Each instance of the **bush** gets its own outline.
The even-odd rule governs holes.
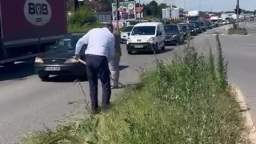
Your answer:
[[[97,21],[96,15],[94,11],[86,6],[82,7],[80,9],[73,13],[69,19],[68,26],[68,31],[71,32],[86,32],[92,28],[98,27],[101,26]]]
[[[97,20],[96,15],[93,11],[93,10],[87,7],[81,7],[80,9],[75,12],[74,13],[71,17],[70,16],[69,22],[71,25],[75,25],[82,26],[86,24],[87,23],[91,24],[96,22]]]
[[[245,28],[238,27],[235,23],[234,26],[232,28],[228,29],[228,34],[232,35],[233,34],[246,35],[248,34],[247,29]]]

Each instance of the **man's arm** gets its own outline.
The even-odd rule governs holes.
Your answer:
[[[88,44],[89,31],[88,33],[83,36],[83,37],[79,39],[76,45],[75,55],[78,56],[80,53],[81,49],[83,46],[84,45]]]

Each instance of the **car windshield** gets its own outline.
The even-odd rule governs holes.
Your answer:
[[[187,26],[185,24],[181,24],[180,27],[182,30],[182,31],[186,32],[184,31],[187,31]]]
[[[179,32],[178,26],[174,25],[166,25],[164,28],[166,33],[168,34],[177,33]]]
[[[121,31],[126,32],[130,32],[132,30],[133,26],[129,26],[122,29],[124,30]]]
[[[63,51],[68,50],[75,50],[75,47],[77,42],[81,36],[82,35],[73,35],[71,36],[67,36],[62,39],[58,40],[55,44],[51,46],[51,49],[54,48],[52,49],[65,50]]]
[[[200,26],[200,24],[196,22],[193,22],[195,23],[191,23],[197,28],[201,27]]]
[[[155,35],[155,31],[156,27],[154,26],[137,26],[139,27],[134,27],[134,28],[131,35]]]

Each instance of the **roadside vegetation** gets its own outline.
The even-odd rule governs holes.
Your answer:
[[[169,63],[165,64],[156,59],[156,70],[143,73],[141,83],[134,87],[127,87],[121,95],[120,99],[114,102],[111,111],[94,116],[91,116],[87,119],[77,121],[65,126],[60,126],[54,130],[49,130],[35,133],[24,139],[23,144],[123,144],[196,144],[210,144],[214,143],[219,144],[227,144],[246,143],[242,136],[243,126],[239,106],[234,97],[231,93],[227,82],[226,65],[222,55],[221,45],[218,43],[219,47],[217,56],[213,55],[211,49],[208,56],[199,55],[193,47],[186,48],[183,55],[176,55]]]
[[[229,29],[228,30],[228,34],[233,35],[234,34],[243,35],[247,35],[248,33],[247,29],[245,28],[240,27],[236,24],[233,24],[233,27]]]
[[[90,8],[87,6],[82,6],[84,7],[80,7],[78,10],[74,11],[71,12],[71,16],[68,19],[68,32],[84,32],[84,33],[93,28],[101,26],[101,25],[97,20],[95,12]]]

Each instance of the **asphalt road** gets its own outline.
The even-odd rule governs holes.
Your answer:
[[[41,82],[35,73],[31,64],[21,63],[10,69],[0,68],[0,144],[12,144],[18,142],[20,137],[31,131],[38,130],[43,130],[46,128],[54,128],[60,121],[64,121],[75,115],[85,113],[85,100],[88,99],[88,84],[86,81],[81,83],[87,95],[86,97],[82,95],[78,84],[74,83],[74,78],[54,78],[49,82]],[[231,36],[221,36],[224,47],[224,52],[228,59],[230,66],[229,71],[230,77],[230,81],[240,83],[242,80],[245,85],[249,81],[256,81],[253,71],[255,71],[255,50],[252,49],[256,46],[254,41],[256,36],[252,37],[249,36],[242,38],[234,36],[230,37]],[[145,69],[149,69],[155,66],[155,57],[151,54],[128,55],[124,46],[122,49],[123,50],[121,63],[121,70],[120,82],[126,85],[139,83],[139,73]],[[216,44],[214,37],[216,32],[223,33],[227,27],[222,27],[207,32],[196,37],[191,42],[194,46],[202,52],[207,52],[210,47],[215,48]],[[164,60],[171,59],[175,53],[182,53],[184,46],[168,46],[165,52],[157,54],[157,58]],[[245,91],[254,94],[254,91],[249,92],[255,86],[250,83],[241,87]],[[244,43],[241,45],[234,43],[244,38]],[[115,90],[112,99],[113,101],[116,97],[119,90]],[[255,101],[250,104],[252,105],[256,103],[256,99],[251,95],[250,97]],[[248,48],[244,48],[244,44],[248,46]]]
[[[193,44],[203,52],[207,52],[209,50],[210,46],[216,54],[216,43],[215,34],[216,32],[220,33],[220,38],[225,59],[228,65],[228,79],[229,83],[235,86],[240,89],[244,96],[246,101],[249,108],[249,111],[252,117],[254,124],[256,124],[256,40],[256,23],[243,23],[239,26],[247,28],[249,34],[244,36],[238,35],[227,35],[226,32],[228,26],[222,27],[206,33],[197,38],[197,39]]]

